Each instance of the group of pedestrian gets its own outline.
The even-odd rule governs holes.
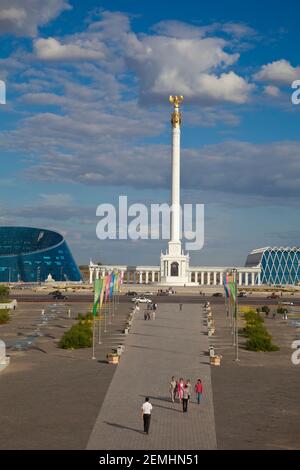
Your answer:
[[[155,320],[157,308],[157,304],[155,303],[148,303],[147,308],[144,312],[144,320],[150,320],[152,316],[152,320]]]
[[[188,409],[188,405],[191,399],[192,393],[192,384],[189,379],[185,381],[182,377],[178,382],[173,375],[169,384],[169,388],[171,397],[171,401],[174,403],[177,398],[182,405],[184,414]],[[151,415],[153,407],[150,401],[149,397],[146,397],[141,409],[142,413],[143,423],[144,429],[144,433],[148,435],[149,433],[151,419]],[[203,391],[203,387],[201,379],[198,379],[194,386],[194,390],[198,406],[201,402]]]
[[[185,382],[182,377],[178,382],[174,376],[170,380],[169,389],[172,403],[174,403],[178,397],[179,402],[182,403],[183,408],[183,412],[187,412],[189,402],[191,398],[192,392],[192,385],[190,379],[187,379]],[[200,405],[203,392],[203,387],[201,379],[198,379],[194,386],[194,390],[196,395],[197,403]]]

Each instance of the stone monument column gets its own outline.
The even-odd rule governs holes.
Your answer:
[[[161,270],[160,275],[161,279],[161,283],[171,286],[176,285],[185,285],[190,282],[189,275],[189,256],[183,253],[181,242],[181,217],[180,194],[180,139],[181,113],[179,107],[183,100],[183,96],[170,96],[169,99],[174,108],[171,116],[172,132],[172,176],[171,199],[171,227],[170,240],[168,244],[168,249],[166,253],[161,255]]]
[[[172,195],[171,202],[172,206],[171,229],[171,242],[180,242],[180,136],[181,114],[179,110],[179,104],[183,101],[183,97],[181,96],[179,97],[170,97],[170,102],[174,105],[174,109],[171,120],[172,126]]]

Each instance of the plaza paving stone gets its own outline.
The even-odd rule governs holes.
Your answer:
[[[131,330],[125,342],[125,351],[118,366],[114,375],[87,445],[87,449],[124,450],[141,449],[145,450],[196,449],[217,449],[210,366],[208,354],[208,338],[203,321],[202,309],[200,305],[185,304],[181,313],[178,304],[160,304],[156,316],[156,320],[145,321],[143,317],[143,306],[136,316]],[[173,404],[169,398],[169,380],[173,374],[177,378],[191,379],[193,386],[197,378],[201,378],[204,388],[203,400],[200,406],[195,403],[194,393],[187,414],[183,413],[180,403]],[[147,394],[151,399],[153,409],[150,432],[148,436],[142,432],[141,406]]]

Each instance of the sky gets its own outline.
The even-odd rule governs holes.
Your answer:
[[[253,249],[268,246],[299,246],[300,153],[299,149],[300,107],[291,103],[292,81],[300,80],[299,25],[300,6],[291,0],[240,1],[230,0],[171,2],[164,1],[122,0],[0,0],[0,79],[6,84],[6,104],[0,104],[0,224],[39,227],[57,230],[64,235],[78,263],[99,262],[105,263],[158,265],[160,252],[166,249],[166,241],[156,240],[98,240],[96,234],[97,221],[96,210],[100,203],[117,204],[119,195],[127,195],[130,203],[162,203],[170,201],[171,155],[170,94],[183,94],[181,141],[181,203],[205,204],[204,248],[191,252],[191,264],[211,266],[244,265],[248,253]]]

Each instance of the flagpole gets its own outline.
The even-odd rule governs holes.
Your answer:
[[[108,299],[108,323],[110,326],[111,322],[111,301],[112,300]]]
[[[95,318],[93,314],[93,331],[92,352],[93,350],[92,356],[92,360],[95,360],[96,359],[95,354]]]
[[[106,308],[107,302],[105,299],[104,310],[104,333],[108,332],[107,331],[107,313]]]
[[[99,316],[98,331],[98,344],[102,344],[101,339],[101,309],[99,309]]]

